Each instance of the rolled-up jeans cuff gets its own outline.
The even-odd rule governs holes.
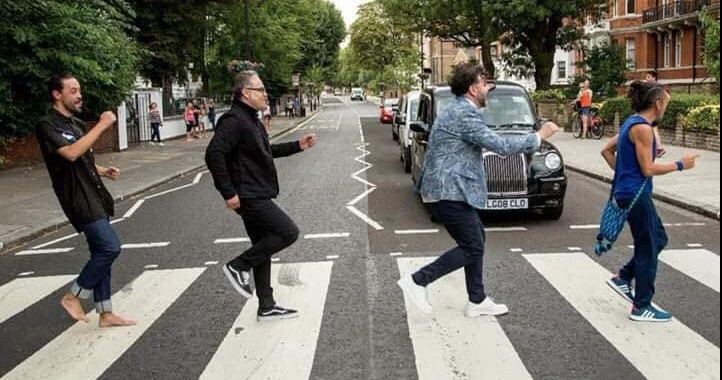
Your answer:
[[[108,312],[112,312],[112,304],[111,300],[105,300],[100,302],[96,302],[96,312],[99,314]]]
[[[93,294],[93,290],[85,289],[79,286],[77,282],[78,281],[74,281],[71,286],[71,290],[70,288],[71,293],[78,297],[82,299],[87,299]]]

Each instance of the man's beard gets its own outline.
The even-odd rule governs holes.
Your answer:
[[[73,113],[81,113],[82,111],[82,101],[81,103],[77,103],[74,101],[65,101],[67,102],[63,102],[63,104],[67,110]]]

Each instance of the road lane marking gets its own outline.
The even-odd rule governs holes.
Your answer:
[[[589,224],[585,225],[570,225],[569,228],[573,230],[584,229],[597,229],[601,226],[598,224]]]
[[[459,374],[465,374],[464,379],[532,379],[509,339],[505,334],[495,317],[489,316],[470,318],[465,317],[463,297],[449,297],[453,294],[466,294],[463,271],[456,271],[428,285],[429,298],[434,310],[433,317],[425,315],[407,300],[405,302],[410,336],[412,341],[419,380],[460,379]],[[437,258],[422,257],[418,258],[397,258],[400,276],[406,276]]]
[[[514,232],[523,231],[527,231],[529,230],[525,227],[489,227],[484,229],[487,232]]]
[[[705,223],[693,222],[688,223],[664,223],[663,225],[666,227],[702,227],[707,225]],[[582,225],[570,225],[569,228],[574,230],[591,229],[597,229],[600,227],[599,224],[586,224]]]
[[[29,276],[36,273],[33,271],[25,271],[27,272],[22,272],[17,275],[19,277]]]
[[[395,234],[399,235],[412,234],[430,234],[437,233],[440,231],[437,229],[410,229],[408,230],[395,230]]]
[[[17,278],[0,287],[0,324],[8,319],[24,310],[31,305],[72,281],[78,276],[74,275],[59,275],[57,276],[34,277],[28,278]],[[19,276],[24,274],[22,272]]]
[[[40,249],[59,242],[70,239],[79,235],[78,233],[74,233],[60,238],[58,238],[42,244],[34,246],[33,249]]]
[[[523,249],[519,248],[511,248],[510,251],[511,252],[517,253],[522,252],[523,252]]]
[[[648,379],[688,379],[719,378],[720,355],[719,348],[696,333],[676,319],[666,323],[639,323],[628,320],[630,305],[609,288],[606,282],[613,274],[595,262],[584,253],[527,254],[523,256],[577,311]]]
[[[216,239],[213,244],[224,244],[235,243],[250,242],[250,238],[246,237],[243,237],[239,238],[224,238]]]
[[[137,201],[123,216],[123,218],[130,218],[142,205],[145,201],[145,198]]]
[[[580,247],[568,247],[566,248],[570,251],[580,251],[583,249]]]
[[[159,265],[155,264],[148,264],[150,265],[145,265],[144,268],[147,269],[154,269],[158,268]]]
[[[685,245],[688,247],[693,248],[699,248],[703,247],[703,244],[697,243],[690,243]]]
[[[155,248],[168,246],[171,242],[154,242],[150,243],[139,243],[123,244],[120,249],[134,249],[151,248]]]
[[[69,252],[75,249],[73,248],[75,247],[69,247],[65,248],[43,249],[26,250],[20,251],[14,254],[17,256],[30,255],[44,254],[63,253]]]
[[[284,302],[283,306],[300,308],[298,318],[281,321],[257,322],[256,315],[258,304],[258,297],[253,297],[248,300],[201,375],[199,379],[219,379],[228,378],[229,374],[243,374],[243,378],[249,380],[274,379],[308,379],[312,369],[333,263],[329,261],[272,265],[272,284],[275,297]]]
[[[212,265],[216,265],[220,262],[216,261],[208,261],[204,262],[204,265],[208,266]]]
[[[349,237],[351,233],[347,232],[343,232],[339,233],[326,233],[312,234],[308,234],[304,235],[304,239],[314,239],[335,238],[342,238]]]
[[[326,258],[328,260],[334,260],[339,258],[339,255],[327,255]]]
[[[194,185],[199,183],[202,177],[205,173],[208,173],[207,169],[206,171],[204,171],[197,173],[193,181],[192,182]]]
[[[401,256],[404,254],[401,252],[392,252],[388,254],[393,257],[399,256]]]
[[[372,227],[377,230],[383,230],[384,228],[377,222],[373,220],[354,206],[346,206],[346,208]]]
[[[719,293],[720,291],[720,256],[712,252],[705,249],[672,249],[668,250],[664,250],[659,254],[659,259],[663,262],[697,281],[714,290]]]
[[[134,326],[118,328],[101,329],[97,326],[98,316],[96,312],[87,313],[91,323],[78,322],[66,330],[3,377],[3,380],[21,380],[32,379],[75,380],[80,377],[94,379],[102,375],[165,311],[203,272],[207,268],[187,268],[179,269],[146,271],[114,295],[112,300],[116,310],[123,310],[139,324]]]

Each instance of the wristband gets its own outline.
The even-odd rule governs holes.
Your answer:
[[[680,160],[676,161],[675,163],[678,171],[683,171],[684,169],[684,165],[682,161]]]

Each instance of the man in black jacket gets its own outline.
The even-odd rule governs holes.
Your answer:
[[[252,243],[251,247],[223,266],[223,271],[235,289],[244,297],[249,298],[253,295],[250,285],[250,271],[253,270],[256,292],[260,302],[257,317],[259,321],[298,317],[298,311],[276,306],[271,285],[271,256],[289,246],[298,239],[299,229],[288,215],[271,200],[278,195],[279,189],[277,174],[273,159],[291,155],[312,147],[316,142],[315,134],[306,135],[297,141],[271,145],[265,129],[257,116],[259,111],[267,107],[267,97],[263,83],[255,71],[244,71],[239,74],[234,89],[233,107],[218,120],[215,134],[206,150],[205,160],[214,180],[215,186],[225,200],[227,206],[241,216]]]

